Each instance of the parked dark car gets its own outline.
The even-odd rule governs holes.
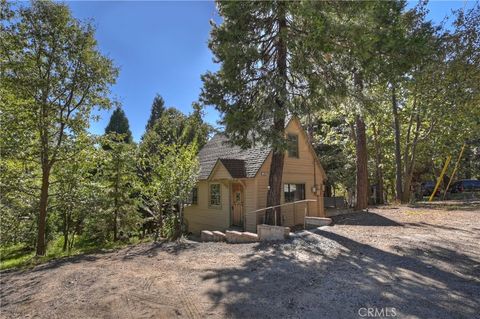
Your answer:
[[[432,181],[421,182],[421,190],[422,196],[430,196],[434,190],[436,183]],[[440,192],[440,189],[438,189],[435,195],[438,196]]]
[[[480,180],[459,180],[454,183],[450,186],[449,191],[451,193],[475,192],[480,192]]]

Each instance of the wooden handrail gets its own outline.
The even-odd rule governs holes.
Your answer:
[[[292,202],[286,203],[284,204],[272,206],[260,209],[253,211],[247,212],[246,215],[249,214],[257,213],[265,210],[272,209],[279,207],[285,206],[292,205],[305,202],[315,202],[318,200],[310,199],[305,199],[307,200],[303,200]]]

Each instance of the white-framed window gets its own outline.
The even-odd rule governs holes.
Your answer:
[[[209,196],[209,205],[212,206],[220,206],[221,204],[221,185],[218,183],[212,183],[211,185],[210,183]]]

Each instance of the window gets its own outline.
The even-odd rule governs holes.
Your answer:
[[[302,200],[306,199],[305,198],[305,184],[284,184],[284,192],[285,202],[292,202]]]
[[[220,206],[221,202],[221,197],[220,184],[211,184],[210,187],[210,206]]]
[[[480,181],[478,180],[473,180],[472,182],[472,186],[474,191],[480,191]]]
[[[298,144],[298,135],[292,134],[288,134],[287,137],[287,144],[288,156],[291,157],[297,158],[299,157]]]
[[[190,204],[195,205],[199,204],[198,203],[198,188],[196,187],[194,187],[191,192],[190,195]]]
[[[238,191],[236,192],[235,193],[235,199],[234,203],[241,203],[241,193],[242,192]]]

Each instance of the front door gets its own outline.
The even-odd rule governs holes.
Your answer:
[[[243,218],[244,220],[243,213],[244,215],[243,208],[243,186],[240,184],[234,183],[236,184],[232,184],[232,225],[237,226],[242,226],[243,228]]]

